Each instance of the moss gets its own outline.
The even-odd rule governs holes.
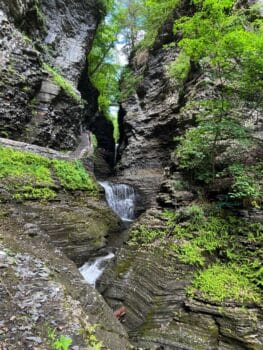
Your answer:
[[[43,65],[43,68],[49,72],[52,76],[52,78],[55,84],[59,86],[65,93],[79,103],[81,102],[81,98],[80,96],[75,88],[72,83],[67,80],[53,68],[47,64],[45,62]]]
[[[159,230],[155,229],[147,228],[143,225],[142,225],[137,228],[132,230],[131,233],[129,243],[129,245],[140,244],[144,245],[152,242],[157,239],[164,237],[166,233],[164,230]]]
[[[55,172],[59,179],[62,186],[67,189],[71,190],[75,190],[79,189],[83,190],[87,190],[91,193],[95,194],[99,191],[96,183],[92,177],[87,173],[84,167],[80,161],[76,161],[72,162],[60,160],[53,160],[53,165]]]
[[[188,56],[183,52],[181,52],[175,61],[170,64],[168,68],[168,72],[171,78],[176,80],[180,85],[184,83],[184,82],[187,78],[189,74],[190,68],[190,57]]]
[[[235,216],[229,212],[211,205],[194,203],[195,204],[176,211],[164,211],[162,217],[166,222],[166,227],[162,229],[160,234],[146,227],[142,226],[131,235],[132,243],[135,241],[147,246],[147,249],[156,246],[163,249],[163,257],[165,257],[165,253],[169,254],[171,260],[173,258],[187,264],[196,266],[192,270],[199,270],[198,276],[193,282],[193,286],[188,290],[194,294],[199,290],[204,295],[212,300],[220,299],[220,289],[224,288],[224,292],[221,299],[241,301],[242,300],[258,300],[258,291],[263,285],[263,271],[261,257],[262,251],[261,247],[263,232],[263,225],[260,223],[252,223]],[[224,287],[223,280],[228,275],[230,279],[226,280],[229,285],[233,284],[233,290]],[[215,272],[221,273],[218,281],[212,277]],[[208,268],[209,265],[213,266],[213,269]],[[224,269],[228,272],[223,275]],[[170,265],[177,263],[171,261]],[[240,280],[241,285],[236,282]]]
[[[241,302],[260,302],[261,298],[258,290],[256,287],[252,286],[248,278],[243,275],[242,270],[238,265],[234,264],[227,264],[215,263],[199,273],[196,276],[193,283],[193,287],[188,291],[193,292],[200,291],[202,295],[208,299],[213,301],[220,302],[230,300]]]
[[[55,198],[56,196],[56,192],[48,188],[34,188],[31,186],[23,186],[19,191],[21,192],[19,193],[14,194],[13,198],[17,200],[33,199],[38,200],[50,200]]]
[[[14,199],[18,200],[33,199],[51,200],[55,198],[56,194],[55,190],[57,181],[59,181],[61,187],[67,190],[83,190],[91,196],[96,196],[98,192],[97,184],[91,175],[85,169],[81,162],[58,160],[51,160],[45,157],[29,152],[15,150],[11,148],[0,147],[0,178],[6,189],[12,193]]]

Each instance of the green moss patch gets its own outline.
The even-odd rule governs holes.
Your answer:
[[[166,223],[165,228],[156,230],[142,226],[131,232],[130,244],[145,245],[149,248],[155,246],[160,246],[165,254],[177,260],[171,259],[171,264],[178,264],[178,260],[185,264],[192,265],[194,270],[198,271],[189,290],[194,295],[201,294],[208,299],[220,302],[225,300],[255,302],[259,301],[259,291],[263,284],[263,271],[261,259],[262,249],[263,225],[259,223],[253,223],[236,216],[232,213],[208,204],[194,204],[176,211],[164,211],[162,216]]]
[[[76,91],[76,90],[72,83],[66,79],[53,68],[47,64],[45,62],[43,65],[43,68],[49,72],[52,76],[54,83],[60,87],[66,94],[72,97],[75,101],[80,102],[81,102],[81,98]]]
[[[96,193],[98,189],[96,184],[93,178],[89,175],[80,161],[71,162],[60,160],[53,160],[52,164],[55,170],[56,174],[60,180],[61,186],[67,189],[73,190],[77,190],[79,189],[83,190],[87,190],[93,193]]]
[[[56,191],[58,184],[63,188],[67,190],[82,190],[86,191],[91,195],[96,195],[98,191],[96,183],[92,176],[87,172],[80,161],[76,161],[52,160],[42,156],[29,152],[15,150],[11,148],[0,147],[0,180],[8,191],[12,194],[14,199],[18,200],[31,199],[42,199],[47,200],[54,199],[56,195]]]
[[[148,244],[166,235],[166,233],[164,230],[160,230],[147,228],[144,226],[142,225],[137,228],[131,231],[130,239],[129,241],[129,245],[133,245],[138,244],[138,243],[143,245]]]
[[[211,300],[218,302],[222,302],[227,300],[231,300],[241,302],[260,302],[261,298],[259,292],[256,287],[251,284],[248,278],[244,276],[242,272],[242,268],[235,264],[225,264],[215,263],[199,273],[195,278],[193,284],[193,288],[190,289],[190,291],[195,292],[199,290],[203,296]]]

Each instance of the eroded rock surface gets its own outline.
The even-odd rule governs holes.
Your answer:
[[[34,236],[28,234],[23,223],[10,217],[6,207],[1,206],[0,253],[0,332],[0,348],[13,350],[22,349],[34,349],[45,350],[53,348],[51,335],[54,331],[56,340],[62,335],[71,338],[76,349],[83,350],[91,346],[89,337],[94,333],[89,328],[97,323],[96,334],[98,341],[102,341],[104,346],[113,350],[120,350],[129,349],[127,334],[97,291],[87,284],[80,275],[74,263],[67,259],[60,249],[54,247],[54,244],[48,244],[40,229],[35,226]],[[32,230],[33,226],[27,223],[27,228]]]
[[[110,306],[114,309],[124,305],[126,312],[123,323],[128,332],[133,343],[144,349],[154,349],[177,350],[181,349],[194,350],[204,349],[209,350],[242,350],[249,349],[260,350],[263,346],[262,332],[263,328],[263,321],[262,304],[233,302],[220,303],[211,301],[199,295],[192,298],[187,291],[198,269],[197,266],[187,264],[179,260],[175,252],[169,252],[169,243],[162,245],[157,239],[156,242],[141,247],[137,245],[124,247],[118,254],[116,262],[106,270],[99,283],[99,289]],[[162,230],[166,225],[159,210],[150,209],[133,225],[135,230],[140,224],[151,230]],[[253,249],[248,245],[247,249]]]
[[[1,105],[0,114],[0,136],[28,142],[57,149],[73,149],[78,142],[78,138],[84,128],[88,127],[91,116],[87,116],[82,103],[80,101],[80,94],[77,89],[82,73],[86,69],[86,54],[91,50],[91,45],[99,19],[99,8],[89,1],[81,2],[63,2],[59,1],[47,2],[21,1],[4,2],[0,9],[0,20],[1,34],[0,38],[1,48],[0,58],[1,62],[0,75],[1,73],[0,96]],[[70,93],[54,81],[54,77],[43,64],[44,63],[51,67],[59,74],[63,84],[68,81]]]

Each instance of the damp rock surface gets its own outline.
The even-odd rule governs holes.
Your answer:
[[[48,244],[44,238],[38,236],[33,238],[25,234],[22,223],[15,223],[6,213],[3,217],[3,209],[1,206],[0,253],[0,275],[1,281],[0,292],[1,296],[0,321],[0,343],[3,348],[12,350],[23,349],[51,349],[51,342],[50,335],[53,331],[59,339],[61,335],[72,338],[72,345],[85,350],[89,340],[87,335],[91,326],[98,324],[96,331],[96,337],[108,348],[114,350],[129,349],[126,332],[117,320],[98,292],[85,282],[74,263],[67,258],[61,251],[52,244]]]

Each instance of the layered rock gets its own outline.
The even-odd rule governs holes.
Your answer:
[[[9,214],[6,206],[1,205],[0,254],[0,317],[1,321],[0,342],[2,348],[11,350],[24,349],[33,349],[46,350],[54,347],[54,342],[62,336],[72,338],[72,347],[81,350],[92,346],[91,339],[95,337],[96,341],[101,342],[107,349],[118,350],[129,349],[126,332],[114,316],[112,312],[98,293],[83,280],[74,264],[53,244],[48,244],[39,229],[35,229],[35,235],[29,235],[25,231],[23,222],[16,220]]]
[[[132,342],[142,349],[154,349],[177,350],[181,349],[194,350],[202,349],[213,350],[228,350],[261,349],[263,345],[262,329],[263,323],[262,305],[254,303],[232,301],[224,302],[216,302],[199,294],[193,296],[188,293],[188,289],[192,282],[199,266],[183,263],[174,251],[169,250],[170,244],[163,239],[143,246],[136,245],[126,246],[120,251],[114,264],[106,270],[99,284],[99,289],[110,306],[114,309],[125,306],[126,314],[123,319],[123,323],[128,332]],[[134,230],[141,225],[150,230],[163,230],[166,225],[160,210],[150,209],[134,225]],[[254,249],[253,244],[245,249]],[[258,216],[250,218],[253,222]]]
[[[179,55],[179,48],[175,46],[180,36],[173,38],[171,23],[166,23],[152,50],[137,51],[130,61],[130,67],[139,83],[133,87],[135,91],[129,98],[122,102],[120,114],[121,132],[120,158],[117,170],[117,180],[135,185],[139,197],[138,211],[151,207],[134,226],[136,230],[139,224],[149,239],[165,226],[159,208],[174,208],[179,211],[190,203],[195,204],[207,197],[211,200],[220,199],[220,195],[228,192],[231,185],[231,179],[223,176],[214,182],[212,187],[200,182],[194,185],[190,173],[183,172],[180,168],[174,152],[176,145],[175,137],[183,135],[186,130],[196,125],[196,119],[201,107],[195,102],[218,97],[219,85],[213,78],[210,71],[201,72],[198,67],[192,64],[188,77],[181,86],[168,76],[168,65]],[[109,305],[114,309],[124,306],[127,311],[123,321],[134,344],[146,349],[185,349],[192,350],[203,349],[224,350],[259,349],[263,348],[262,327],[262,304],[230,302],[218,302],[199,296],[190,297],[187,291],[194,279],[197,267],[183,262],[169,247],[169,235],[142,247],[131,242],[131,246],[124,247],[117,256],[116,261],[105,273],[100,282],[99,288]],[[263,125],[263,114],[261,109],[251,105],[237,105],[237,109],[232,111],[250,126],[250,130],[257,142],[252,148],[241,150],[230,140],[223,143],[216,159],[216,166],[221,169],[237,161],[246,164],[254,164],[263,158],[261,144]],[[232,215],[243,216],[257,224],[262,224],[262,209],[250,211],[246,210],[233,212]],[[191,14],[190,4],[186,0],[174,15]],[[243,251],[254,251],[253,244],[244,243]],[[225,263],[224,259],[215,253],[212,259]],[[174,45],[168,48],[162,46],[172,41]],[[239,6],[247,6],[247,1],[240,1]],[[183,242],[187,242],[187,237],[179,237]],[[240,232],[240,241],[245,240]]]
[[[117,176],[120,181],[125,181],[133,185],[137,188],[138,192],[142,194],[143,206],[148,207],[156,204],[155,198],[163,178],[165,166],[169,163],[170,156],[169,151],[172,145],[174,134],[174,130],[177,122],[176,113],[179,107],[179,95],[175,88],[172,81],[167,77],[167,65],[174,60],[177,54],[174,50],[160,48],[150,54],[149,58],[140,69],[144,70],[144,78],[137,89],[137,93],[121,104],[126,113],[123,120],[124,126],[124,132],[127,146],[122,151],[120,160],[117,171]]]
[[[57,1],[51,2],[26,1],[20,2],[12,1],[3,3],[0,19],[1,33],[1,84],[0,95],[1,105],[0,126],[1,136],[59,149],[71,149],[78,143],[78,137],[84,128],[88,128],[90,120],[85,114],[83,106],[80,102],[80,94],[77,89],[83,71],[87,69],[86,64],[86,56],[90,49],[99,18],[99,8],[94,7],[94,2],[63,2]],[[59,77],[60,83],[54,78],[55,73]],[[49,70],[49,65],[55,70],[54,74]],[[42,65],[48,63],[47,67]]]
[[[198,189],[191,188],[191,173],[185,180],[185,174],[180,168],[174,152],[177,145],[176,137],[181,136],[189,129],[197,125],[197,116],[202,113],[202,101],[220,98],[220,85],[207,66],[202,72],[199,66],[192,63],[186,78],[182,84],[172,78],[168,71],[169,64],[175,61],[181,49],[176,45],[180,39],[180,33],[173,35],[173,24],[175,19],[193,13],[194,9],[188,1],[182,1],[175,11],[173,20],[168,20],[161,29],[155,43],[151,49],[140,49],[134,52],[130,60],[129,67],[134,74],[135,86],[129,87],[135,91],[122,102],[119,120],[121,128],[121,140],[117,173],[118,180],[134,184],[137,189],[144,207],[156,207],[156,195],[159,191],[158,203],[165,206],[174,207],[182,201],[182,195],[191,200]],[[263,113],[260,104],[247,101],[243,103],[232,102],[237,106],[230,111],[235,119],[237,115],[253,136],[254,145],[241,147],[239,143],[234,141],[230,138],[220,144],[220,149],[215,160],[215,167],[221,169],[235,162],[250,164],[254,163],[262,159],[262,145]],[[231,179],[223,177],[213,187],[207,188],[203,183],[199,189],[207,191],[212,198],[230,188]],[[247,7],[256,1],[243,1],[238,3],[238,6]],[[124,95],[128,90],[124,82],[123,91]]]

